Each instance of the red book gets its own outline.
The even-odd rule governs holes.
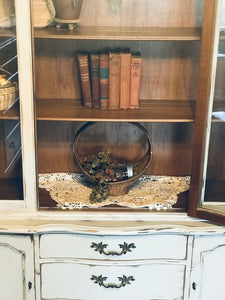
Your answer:
[[[120,52],[118,51],[110,51],[109,54],[109,108],[112,109],[119,109],[120,107],[120,60]]]
[[[130,108],[135,109],[135,108],[139,108],[140,87],[141,73],[142,59],[140,53],[136,53],[138,54],[132,54],[131,59],[131,79],[130,98]]]
[[[91,82],[92,100],[92,104],[93,108],[99,108],[101,107],[100,98],[100,60],[99,53],[91,53],[90,58],[90,62],[91,78]]]
[[[91,108],[92,106],[91,86],[90,81],[89,67],[88,58],[88,53],[78,53],[77,56],[78,63],[80,76],[81,88],[83,101],[83,105],[86,107]]]
[[[100,95],[101,109],[108,109],[109,107],[109,56],[108,52],[102,52],[100,55]]]
[[[123,51],[121,51],[120,56],[120,101],[120,108],[123,109],[128,109],[130,105],[130,88],[131,68],[131,54],[128,49]]]

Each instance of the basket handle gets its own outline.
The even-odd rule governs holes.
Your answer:
[[[3,72],[8,73],[6,74],[11,75],[13,74],[8,71],[0,67],[0,70]]]

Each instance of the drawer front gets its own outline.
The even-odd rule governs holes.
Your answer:
[[[123,260],[146,259],[186,259],[186,251],[187,237],[183,235],[162,234],[152,235],[130,236],[104,236],[90,235],[68,234],[45,234],[40,237],[40,258],[47,258],[61,257],[70,258],[106,259],[115,260]]]
[[[79,264],[70,262],[66,263],[55,262],[53,263],[44,263],[41,267],[41,295],[42,299],[55,299],[104,300],[108,299],[113,300],[162,300],[183,299],[183,291],[185,271],[185,266],[177,264],[154,264],[127,266],[115,266],[109,265],[107,266]]]

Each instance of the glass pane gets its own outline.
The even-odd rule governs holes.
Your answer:
[[[209,140],[208,159],[206,174],[205,189],[205,200],[204,207],[206,206],[212,209],[212,204],[214,209],[219,211],[225,212],[225,1],[223,1],[221,18],[220,29],[220,35],[217,59],[217,64],[215,84],[214,94],[211,118],[211,128]]]
[[[53,0],[53,7],[49,5],[51,1],[43,1],[41,6],[32,1],[32,18],[34,30],[35,97],[37,128],[37,166],[39,178],[39,209],[93,209],[105,206],[109,209],[120,207],[144,209],[163,209],[185,211],[187,207],[187,192],[189,188],[193,129],[194,101],[196,97],[200,49],[200,28],[202,24],[204,8],[204,1],[175,0],[157,1],[153,0],[139,1],[134,0],[126,1],[93,0],[77,1],[61,1]],[[118,189],[119,195],[114,195],[111,186],[123,186],[130,187],[131,180],[127,178],[127,165],[132,166],[136,187],[138,176],[142,174],[145,181],[139,195],[137,189],[128,200],[129,189]],[[146,135],[144,130],[131,125],[126,121],[142,123],[152,142],[153,160],[149,166],[149,149]],[[117,67],[115,99],[112,95],[114,73],[109,66],[109,61]],[[79,18],[79,24],[75,25],[78,17],[71,16],[73,10],[79,7],[83,1]],[[117,174],[118,166],[125,170],[124,182],[117,184],[121,177]],[[90,160],[95,160],[99,163],[92,169],[88,170],[91,176],[86,175],[83,168],[96,164]],[[98,183],[105,184],[112,190],[105,191],[105,186],[99,191],[94,190]],[[110,106],[118,109],[109,109],[109,94],[116,100],[116,105]],[[131,109],[130,103],[136,93],[136,109]],[[122,76],[118,56],[122,61],[122,75],[126,66],[126,76]],[[97,123],[87,128],[83,127],[87,121]],[[90,98],[97,100],[90,109]],[[74,142],[79,131],[79,143]],[[128,57],[128,63],[124,64],[124,56]],[[149,193],[150,186],[157,191]],[[108,193],[115,198],[105,198]],[[73,153],[79,148],[79,156]],[[125,86],[124,91],[120,91],[120,86]],[[119,98],[126,100],[119,104]],[[89,182],[84,180],[83,172]],[[91,185],[92,178],[96,185]],[[177,187],[183,187],[178,192]],[[127,192],[127,197],[121,194]],[[107,156],[105,151],[112,155]],[[93,193],[96,199],[92,198]]]
[[[5,200],[12,200],[14,199],[19,200],[23,199],[22,165],[21,152],[20,116],[19,107],[19,97],[17,55],[17,44],[15,20],[15,9],[13,0],[4,0],[0,2],[0,199]]]

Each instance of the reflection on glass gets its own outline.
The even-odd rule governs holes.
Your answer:
[[[205,190],[205,201],[204,206],[210,206],[210,201],[217,204],[218,211],[225,210],[225,190],[225,127],[225,1],[223,1],[222,11],[221,18],[221,25],[220,27],[221,31],[218,50],[217,64],[215,86],[213,104],[210,136],[209,143],[209,147],[207,169],[206,175]]]
[[[15,22],[15,15],[14,0],[4,0],[0,2],[0,199],[2,200],[23,199],[22,176],[21,149],[20,123],[19,108],[18,78],[17,55],[17,44]]]

